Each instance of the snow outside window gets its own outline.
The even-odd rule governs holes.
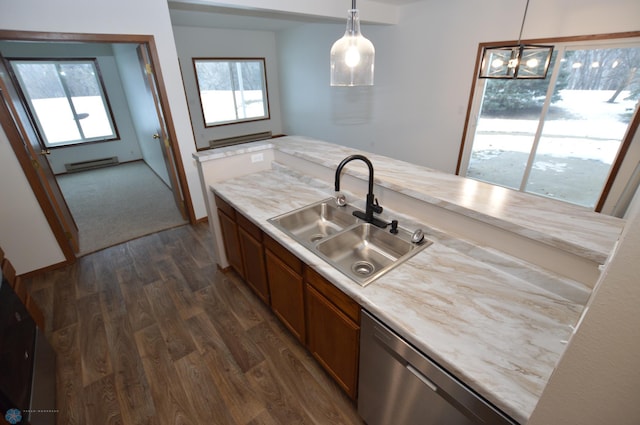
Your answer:
[[[91,58],[81,60],[9,60],[14,71],[44,143],[45,147],[52,148],[89,142],[113,140],[118,138],[117,132],[96,61]]]
[[[262,57],[258,59],[193,59],[203,116],[206,127],[250,121],[269,119],[269,111],[265,67],[265,61]]]
[[[556,44],[549,74],[545,80],[478,80],[472,107],[472,124],[468,127],[460,175],[518,190],[564,201],[593,209],[597,204],[640,100],[640,41],[636,39],[588,45],[576,43]]]

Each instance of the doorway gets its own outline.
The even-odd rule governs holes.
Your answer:
[[[107,67],[111,80],[107,87],[120,138],[116,140],[90,143],[69,148],[51,149],[45,146],[38,127],[15,76],[3,74],[5,92],[3,98],[8,107],[10,118],[4,117],[3,123],[13,122],[22,140],[9,140],[19,158],[26,152],[31,161],[20,161],[40,204],[48,204],[42,211],[53,211],[56,218],[47,217],[68,261],[72,261],[78,256],[149,233],[135,223],[144,217],[143,223],[158,221],[169,227],[189,222],[194,223],[195,219],[177,146],[175,134],[166,103],[166,96],[159,71],[154,65],[158,61],[152,36],[119,36],[80,34],[50,34],[0,31],[0,51],[4,58],[21,57],[39,58],[84,57],[98,58],[103,76]],[[117,229],[105,229],[105,242],[95,241],[94,228],[84,230],[76,224],[88,222],[68,201],[71,184],[65,182],[72,181],[93,181],[96,195],[89,201],[89,195],[83,201],[93,202],[93,211],[112,211],[126,204],[128,217],[120,217]],[[113,191],[115,179],[105,176],[129,173],[135,169],[140,177],[134,178],[143,194],[157,193],[164,185],[163,204],[168,202],[173,210],[171,220],[155,220],[160,214],[159,209],[135,194],[135,190],[128,190],[132,195],[126,200],[110,198],[99,187],[101,181]],[[67,175],[69,165],[98,162],[105,158],[115,158],[116,166]],[[83,233],[91,237],[90,244],[82,243]],[[74,119],[82,119],[82,111],[76,111]],[[124,235],[122,240],[113,240],[115,234]],[[122,227],[130,227],[134,232],[122,232]],[[129,176],[129,183],[125,189],[134,189]],[[147,181],[147,190],[138,184]],[[156,225],[153,231],[164,230]],[[5,69],[11,62],[4,60]],[[117,98],[118,108],[114,104],[114,98]],[[80,233],[74,236],[74,229]],[[28,166],[29,162],[37,169]]]
[[[187,223],[173,201],[171,190],[142,159],[111,166],[58,175],[56,179],[78,227],[80,249],[77,255],[82,256],[130,240]]]

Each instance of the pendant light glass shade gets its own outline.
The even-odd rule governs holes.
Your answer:
[[[348,11],[348,18],[346,31],[343,37],[335,42],[332,47],[330,56],[331,70],[331,86],[369,86],[373,85],[374,77],[374,68],[375,50],[373,44],[361,34],[358,10],[354,8]]]

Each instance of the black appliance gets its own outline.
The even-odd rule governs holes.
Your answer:
[[[21,301],[0,271],[0,411],[4,419],[11,423],[8,413],[19,411],[22,419],[18,424],[45,425],[54,425],[56,421],[56,368],[55,353],[48,343]]]

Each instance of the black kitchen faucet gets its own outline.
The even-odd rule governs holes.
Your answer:
[[[384,210],[379,204],[373,193],[374,171],[373,166],[369,159],[362,155],[352,155],[342,160],[336,169],[335,180],[335,190],[336,192],[340,191],[340,177],[342,170],[347,163],[354,160],[360,160],[366,163],[369,170],[368,191],[366,199],[366,208],[364,213],[361,211],[354,211],[353,215],[380,228],[387,228],[388,223],[374,216],[374,213],[379,214]]]

